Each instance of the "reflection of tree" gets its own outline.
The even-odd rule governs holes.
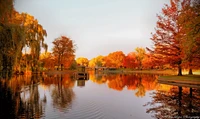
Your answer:
[[[75,82],[76,81],[71,78],[71,74],[65,74],[61,76],[61,74],[59,75],[45,75],[42,82],[42,85],[46,86],[55,85],[59,85],[57,84],[62,83],[63,86],[67,88],[69,88],[70,86],[70,88],[74,87]],[[61,78],[62,76],[62,81],[60,80]]]
[[[102,84],[106,83],[107,79],[106,80],[104,74],[100,73],[88,72],[90,73],[89,78],[90,80],[98,84]]]
[[[147,109],[147,113],[154,113],[154,117],[161,119],[175,118],[178,117],[183,118],[187,116],[199,116],[200,114],[200,89],[185,88],[179,87],[173,87],[168,91],[164,91],[158,90],[157,92],[153,93],[153,98],[152,102],[148,102],[145,106],[150,104],[151,108]]]
[[[74,98],[74,94],[75,95],[72,89],[69,87],[64,86],[63,81],[63,75],[57,75],[57,77],[53,80],[56,80],[57,84],[55,84],[55,86],[52,92],[53,105],[58,108],[60,109],[64,109],[68,107],[72,102]]]
[[[6,82],[0,81],[0,106],[1,104],[0,109],[0,116],[6,118],[11,119],[16,117],[15,110],[15,105],[16,105],[15,101],[12,96],[12,93]]]
[[[145,92],[146,93],[144,85],[142,83],[142,78],[140,76],[138,82],[136,86],[137,86],[137,90],[139,90],[134,94],[138,97],[142,97],[145,96]]]
[[[16,76],[11,78],[10,80],[6,79],[1,79],[0,82],[0,116],[6,115],[3,117],[12,118],[39,118],[44,114],[44,110],[46,102],[46,96],[40,95],[39,88],[38,90],[39,84],[42,86],[47,86],[54,85],[54,89],[52,93],[53,102],[54,106],[65,108],[71,103],[74,97],[74,94],[72,89],[71,89],[74,85],[75,80],[70,79],[70,75],[66,75],[52,76],[43,77],[39,75],[32,75],[31,77],[29,76]]]
[[[111,88],[119,91],[123,90],[123,89],[125,86],[125,84],[122,79],[122,76],[118,75],[114,75],[116,76],[113,80],[109,80],[108,83],[109,88]]]
[[[44,110],[44,103],[43,99],[40,99],[40,97],[38,87],[38,81],[39,83],[38,77],[37,75],[33,75],[31,78],[31,82],[29,83],[32,83],[28,86],[28,90],[23,92],[22,92],[21,96],[21,100],[20,107],[19,116],[23,118],[23,117],[28,118],[37,118],[41,117],[42,114],[43,116]]]
[[[107,83],[109,88],[115,89],[116,90],[121,91],[125,88],[127,88],[129,90],[136,90],[137,88],[137,92],[135,94],[136,96],[141,97],[145,96],[146,91],[149,90],[153,90],[157,88],[158,86],[157,79],[157,75],[151,74],[107,74],[95,73],[97,74],[90,73],[90,80],[91,80],[96,83],[100,84],[108,82]]]
[[[44,112],[44,109],[42,100],[40,100],[38,88],[39,77],[35,76],[30,77],[20,76],[16,76],[9,80],[5,79],[0,81],[0,91],[3,91],[1,92],[0,93],[0,102],[2,103],[0,107],[1,107],[0,113],[4,113],[2,114],[0,114],[1,116],[5,113],[5,117],[12,118],[37,118],[41,117]],[[9,108],[8,109],[8,110],[5,109]]]

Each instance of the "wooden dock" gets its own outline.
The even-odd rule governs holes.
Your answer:
[[[89,74],[90,73],[86,72],[85,68],[86,70],[85,66],[78,66],[77,68],[77,72],[74,73],[74,75],[75,79],[79,79],[88,80],[89,78]]]

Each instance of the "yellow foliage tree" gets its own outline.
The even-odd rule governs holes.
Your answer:
[[[86,58],[84,57],[80,57],[76,59],[77,64],[79,65],[88,66],[89,62],[90,61]]]

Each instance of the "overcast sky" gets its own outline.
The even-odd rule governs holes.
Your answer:
[[[86,57],[89,59],[93,58],[99,55],[107,55],[112,52],[118,51],[122,51],[126,54],[133,51],[137,47],[151,47],[152,43],[150,39],[151,35],[155,28],[157,19],[156,14],[160,14],[163,7],[165,3],[169,4],[169,0],[15,0],[15,9],[20,12],[26,12],[34,16],[39,22],[47,32],[48,36],[45,40],[49,47],[48,50],[51,51],[53,46],[52,41],[56,38],[62,35],[65,35],[69,37],[74,41],[77,46],[76,57]]]

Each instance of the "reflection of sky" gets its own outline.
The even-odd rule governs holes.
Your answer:
[[[100,54],[105,55],[109,53],[114,51],[121,50],[126,54],[134,50],[137,46],[141,47],[151,46],[151,41],[148,39],[151,37],[150,33],[154,31],[155,24],[157,19],[156,14],[161,12],[161,9],[164,5],[164,3],[169,3],[169,0],[105,0],[44,0],[15,0],[15,7],[17,11],[30,13],[31,15],[35,16],[47,31],[48,35],[46,42],[47,42],[49,46],[50,51],[52,47],[52,41],[56,38],[61,35],[66,35],[76,42],[78,48],[76,53],[77,57],[83,56],[90,59]]]
[[[146,94],[144,97],[140,98],[136,97],[135,94],[136,90],[134,91],[127,90],[126,88],[119,92],[119,91],[108,88],[107,84],[106,83],[101,85],[95,83],[89,80],[89,81],[86,82],[86,86],[83,88],[74,87],[74,91],[76,95],[76,97],[75,99],[77,103],[84,103],[85,100],[87,104],[94,103],[95,107],[103,110],[101,110],[105,118],[126,119],[136,118],[139,119],[149,119],[151,118],[149,114],[146,114],[146,108],[143,107],[144,104],[150,100],[151,100],[151,97],[149,96],[149,92],[146,92]]]
[[[38,89],[41,101],[46,95],[46,103],[44,107],[45,108],[43,117],[48,118],[59,118],[64,119],[79,118],[83,118],[83,119],[95,117],[98,118],[102,117],[103,118],[109,118],[122,119],[120,118],[129,119],[135,118],[140,119],[149,119],[151,118],[149,114],[146,114],[146,107],[143,106],[145,103],[151,100],[150,93],[151,91],[146,92],[145,96],[141,98],[135,96],[135,94],[137,90],[129,90],[125,88],[121,91],[114,90],[109,88],[106,83],[105,83],[101,85],[95,83],[89,80],[85,81],[85,86],[80,88],[76,84],[73,88],[73,92],[75,93],[75,97],[71,104],[64,109],[60,109],[56,107],[53,107],[52,100],[53,102],[52,96],[52,92],[56,85],[50,85],[48,86],[40,85],[39,84]]]

